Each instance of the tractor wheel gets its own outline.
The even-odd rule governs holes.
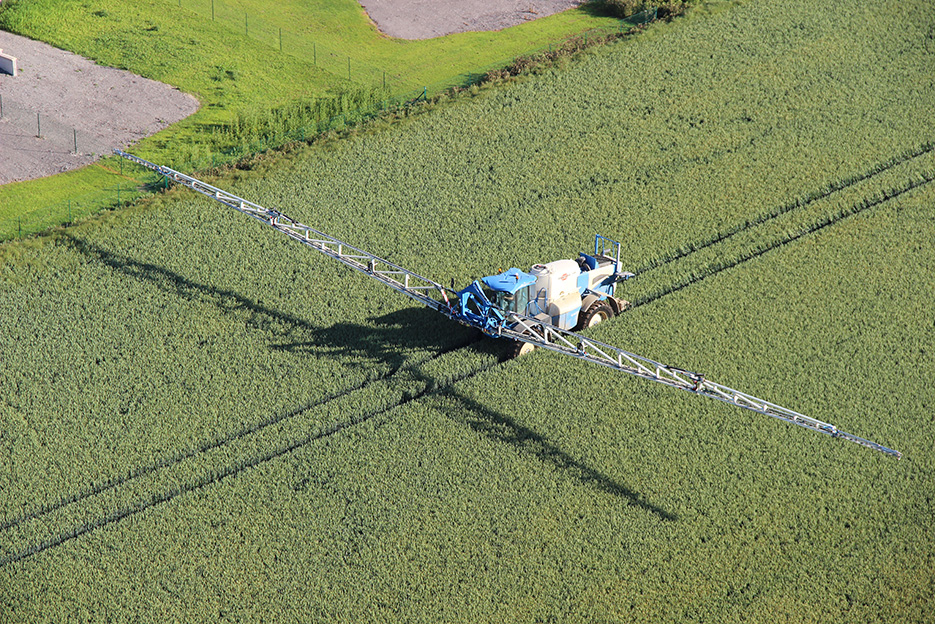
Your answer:
[[[508,358],[511,359],[530,354],[536,349],[535,345],[526,342],[518,341],[511,341],[511,342],[508,348]]]
[[[610,305],[605,301],[596,301],[585,311],[580,314],[578,324],[575,329],[577,331],[591,327],[614,316],[614,312]]]

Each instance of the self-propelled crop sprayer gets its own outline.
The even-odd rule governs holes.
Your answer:
[[[837,438],[842,438],[898,458],[899,452],[863,438],[841,431],[832,425],[711,381],[700,374],[662,364],[576,333],[622,312],[630,306],[627,302],[615,297],[615,284],[634,276],[621,268],[619,243],[599,235],[595,239],[594,254],[581,253],[576,260],[561,260],[535,265],[527,272],[515,268],[475,281],[461,291],[456,291],[301,223],[275,210],[266,208],[169,168],[158,165],[120,150],[114,150],[116,154],[249,216],[297,241],[374,279],[457,322],[478,329],[489,337],[511,339],[513,356],[541,348],[738,406]]]

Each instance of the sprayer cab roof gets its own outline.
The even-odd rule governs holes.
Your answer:
[[[487,287],[496,292],[505,292],[510,294],[514,294],[519,290],[527,287],[536,282],[536,277],[528,273],[522,271],[516,268],[512,268],[507,271],[491,276],[483,277],[481,280]]]

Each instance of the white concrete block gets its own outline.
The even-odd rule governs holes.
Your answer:
[[[17,73],[17,58],[10,55],[2,53],[0,49],[0,72],[10,74],[15,77]]]

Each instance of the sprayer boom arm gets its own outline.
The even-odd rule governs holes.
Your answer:
[[[460,323],[478,328],[490,335],[525,342],[551,351],[750,410],[837,438],[841,438],[897,458],[902,457],[899,452],[863,438],[839,430],[834,426],[737,390],[709,381],[702,375],[660,363],[533,318],[510,312],[503,314],[502,320],[493,330],[479,325],[458,312],[452,305],[446,288],[438,283],[303,224],[275,210],[268,209],[174,170],[115,149],[116,154],[249,216],[307,246],[385,284],[391,288]]]

